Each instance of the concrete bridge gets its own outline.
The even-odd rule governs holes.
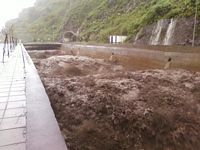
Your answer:
[[[52,109],[47,95],[38,74],[32,61],[22,44],[18,44],[12,53],[10,57],[6,57],[4,63],[0,62],[0,150],[67,150],[65,142],[61,134],[59,127]],[[2,54],[0,56],[2,59]]]

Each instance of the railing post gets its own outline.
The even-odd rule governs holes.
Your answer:
[[[23,61],[23,65],[24,69],[26,68],[25,64],[24,51],[22,45],[22,43],[20,43],[22,56]]]
[[[4,63],[5,52],[7,47],[8,47],[8,34],[6,32],[5,37],[3,49],[3,55],[2,62]],[[8,52],[8,57],[9,55],[9,50]]]

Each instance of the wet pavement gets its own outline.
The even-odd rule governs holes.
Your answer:
[[[50,105],[48,97],[46,94],[45,90],[40,91],[44,88],[34,66],[23,45],[19,43],[11,54],[9,58],[6,56],[3,64],[2,59],[2,54],[0,54],[0,119],[0,150],[40,150],[47,149],[66,150],[67,148],[60,131],[54,114]],[[43,101],[44,98],[47,101]],[[32,88],[37,87],[34,89]]]
[[[5,56],[4,63],[2,61],[2,55],[1,53],[0,74],[0,140],[0,150],[25,150],[26,148],[26,106],[25,83],[25,70],[23,61],[22,56],[21,46],[19,44],[11,54],[10,57]]]

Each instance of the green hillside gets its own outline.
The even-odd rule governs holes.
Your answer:
[[[79,39],[86,41],[95,41],[106,42],[110,34],[114,34],[127,35],[129,38],[129,40],[138,32],[140,28],[155,22],[160,19],[165,18],[189,17],[194,16],[195,10],[195,0],[100,0],[72,0],[70,4],[70,0],[37,0],[34,7],[23,10],[18,18],[14,20],[9,21],[7,25],[13,24],[15,29],[15,34],[20,38],[25,41],[57,41],[61,39],[64,32],[71,31],[79,33]],[[198,1],[198,8],[200,8],[200,4],[199,0]],[[198,17],[200,17],[200,13],[198,13]]]

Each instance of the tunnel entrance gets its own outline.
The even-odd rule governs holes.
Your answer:
[[[64,42],[72,42],[76,41],[77,37],[76,33],[75,33],[72,31],[68,31],[64,33]]]

